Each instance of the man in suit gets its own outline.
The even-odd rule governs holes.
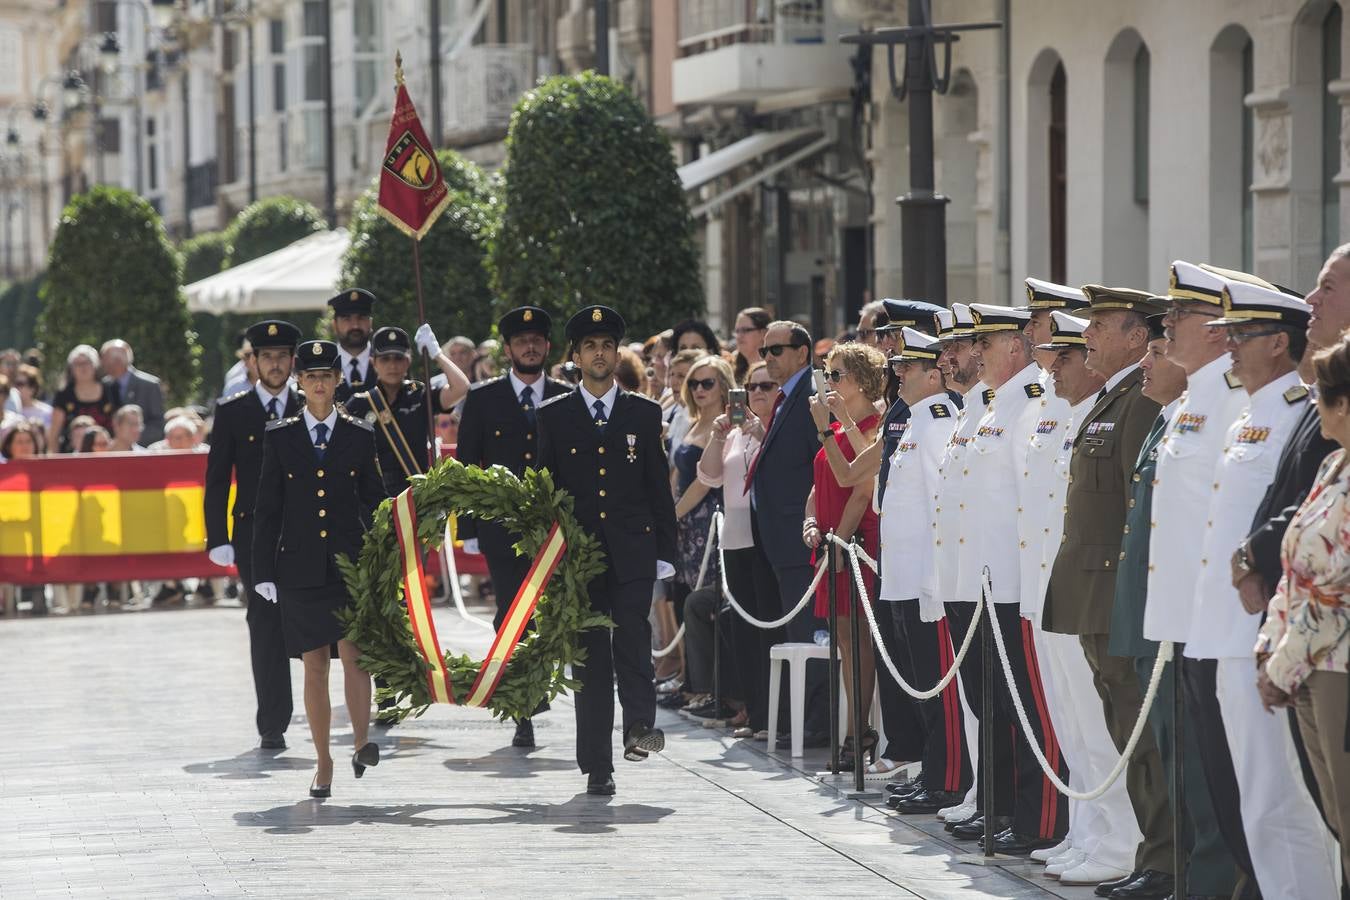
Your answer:
[[[769,565],[756,570],[774,572],[773,583],[755,583],[755,593],[761,617],[776,618],[794,608],[810,586],[813,573],[810,551],[801,536],[806,499],[814,484],[814,459],[821,445],[806,399],[815,392],[810,370],[813,349],[810,335],[804,327],[791,321],[774,321],[767,327],[761,352],[770,377],[780,385],[758,454],[751,462],[744,487],[751,497],[753,544]],[[807,665],[803,746],[824,746],[828,741],[828,704],[825,666]],[[786,641],[812,643],[814,632],[824,624],[814,617],[810,604],[783,628]],[[765,602],[777,597],[777,608]],[[767,670],[767,658],[761,661]]]
[[[163,439],[164,413],[164,401],[162,388],[159,379],[155,376],[134,368],[134,352],[125,340],[115,339],[103,343],[100,354],[106,382],[115,389],[114,405],[119,406],[134,404],[140,406],[143,412],[144,424],[141,439],[145,446]]]
[[[1088,284],[1082,288],[1090,303],[1090,323],[1084,332],[1088,367],[1106,380],[1094,405],[1074,433],[1065,506],[1064,537],[1052,566],[1043,615],[1043,628],[1053,633],[1078,635],[1101,701],[1108,731],[1118,751],[1124,750],[1144,699],[1131,659],[1110,655],[1108,648],[1122,533],[1135,462],[1161,407],[1143,395],[1140,364],[1150,337],[1147,316],[1165,311],[1161,300],[1146,292]],[[1145,732],[1126,771],[1127,789],[1142,839],[1136,853],[1132,872],[1149,873],[1148,883],[1133,880],[1112,890],[1132,890],[1122,897],[1161,897],[1172,887],[1172,827],[1161,760],[1151,732]],[[1119,872],[1100,881],[1120,881]]]
[[[284,734],[292,716],[292,694],[289,664],[277,605],[260,600],[253,591],[254,582],[251,550],[254,520],[253,515],[261,469],[264,430],[268,422],[298,414],[304,399],[289,387],[295,348],[301,336],[298,327],[283,321],[269,320],[256,323],[248,329],[247,339],[258,365],[257,385],[222,399],[216,406],[205,478],[204,512],[209,557],[217,566],[237,565],[249,629],[251,660],[257,700],[256,723],[263,749],[285,749]],[[227,510],[231,481],[237,486],[234,504]]]
[[[333,310],[332,330],[339,349],[341,379],[335,395],[336,403],[343,404],[355,394],[373,388],[377,381],[372,365],[371,339],[373,327],[372,311],[376,298],[370,291],[358,288],[352,288],[339,292],[326,302]]]
[[[577,522],[600,542],[609,565],[589,586],[590,606],[613,619],[614,629],[589,629],[580,638],[587,659],[574,670],[582,686],[576,697],[578,766],[588,776],[587,793],[598,795],[614,794],[612,734],[616,677],[623,715],[624,759],[637,762],[664,748],[664,734],[655,725],[656,702],[649,616],[654,580],[671,576],[677,551],[675,510],[661,435],[661,408],[650,399],[621,390],[613,377],[626,324],[616,311],[595,305],[574,314],[565,327],[572,358],[583,374],[579,388],[538,406],[539,467],[550,471],[556,485],[572,495]]]
[[[537,408],[541,403],[574,390],[572,386],[545,376],[543,371],[550,352],[551,316],[542,308],[526,306],[511,310],[499,320],[498,329],[510,367],[507,374],[478,383],[470,389],[461,412],[456,457],[463,464],[484,467],[503,465],[519,477],[526,468],[535,467]],[[521,536],[496,523],[462,516],[457,519],[457,536],[464,541],[466,551],[484,554],[496,595],[497,609],[493,625],[499,628],[533,561],[516,553],[514,546]],[[512,746],[535,747],[534,730],[530,718],[518,720]]]

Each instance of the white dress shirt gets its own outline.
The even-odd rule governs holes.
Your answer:
[[[525,387],[530,387],[532,391],[532,403],[537,407],[543,400],[543,389],[546,382],[542,376],[538,378],[531,384],[527,384],[518,377],[514,369],[508,369],[507,377],[512,387],[514,395],[518,402]]]
[[[595,402],[600,401],[603,407],[603,417],[607,423],[612,417],[613,408],[617,397],[618,389],[617,381],[615,381],[604,395],[600,397],[593,395],[583,386],[579,386],[579,390],[588,412],[593,418],[595,414]]]
[[[1054,394],[1053,381],[1048,372],[1043,372],[1040,382],[1046,393],[1041,397],[1033,430],[1026,440],[1024,461],[1018,482],[1018,543],[1020,554],[1020,600],[1022,616],[1039,625],[1049,568],[1044,563],[1046,540],[1051,531],[1053,519],[1058,518],[1057,530],[1061,530],[1064,513],[1061,477],[1055,464],[1061,454],[1072,414],[1070,403]]]
[[[289,382],[278,395],[272,395],[260,381],[254,385],[255,392],[265,412],[271,400],[277,399],[277,418],[285,417],[285,410],[289,400],[290,390]]]
[[[1018,540],[1018,512],[1013,495],[1023,470],[1025,441],[1034,428],[1042,392],[1039,367],[1032,362],[999,387],[975,431],[962,471],[966,482],[964,503],[960,515],[962,542],[960,546],[957,579],[957,601],[974,603],[980,601],[984,569],[987,565],[992,591],[991,600],[996,603],[1019,603],[1021,586]]]
[[[1250,394],[1250,404],[1227,431],[1225,443],[1212,483],[1212,496],[1200,544],[1200,572],[1194,596],[1193,622],[1204,622],[1204,628],[1194,628],[1184,654],[1193,659],[1249,658],[1259,630],[1260,616],[1247,613],[1242,606],[1236,588],[1232,587],[1230,561],[1234,551],[1251,530],[1252,520],[1276,471],[1281,453],[1310,398],[1296,372],[1290,372]]]
[[[321,423],[327,426],[325,442],[331,441],[335,424],[337,419],[337,410],[336,405],[324,420],[319,420],[311,413],[307,407],[303,410],[303,416],[311,444],[317,443],[317,436],[314,428]]]
[[[370,364],[371,352],[369,341],[363,351],[354,357],[339,344],[339,352],[342,369],[342,376],[344,381],[350,382],[351,367],[353,358],[357,361],[359,370],[363,376],[367,373]]]
[[[1203,533],[1213,490],[1214,472],[1224,449],[1227,431],[1247,404],[1249,397],[1238,381],[1228,375],[1232,359],[1226,353],[1189,377],[1187,389],[1160,444],[1153,493],[1146,604],[1143,633],[1148,640],[1182,642],[1190,640],[1196,588],[1201,566],[1197,537]],[[1250,526],[1250,515],[1242,527]]]
[[[987,385],[979,380],[963,397],[963,407],[958,416],[957,425],[944,449],[939,469],[940,478],[932,502],[927,505],[932,517],[930,531],[934,536],[934,599],[940,603],[956,602],[957,598],[957,576],[962,539],[961,515],[967,490],[967,480],[963,474],[971,440],[986,408]]]
[[[937,621],[944,613],[940,604],[934,602],[934,546],[929,518],[917,514],[919,510],[928,509],[940,481],[939,468],[943,453],[958,423],[957,411],[944,391],[922,400],[910,409],[910,418],[903,424],[896,450],[883,464],[890,467],[879,518],[881,573],[880,599],[891,601],[920,599],[923,621]]]

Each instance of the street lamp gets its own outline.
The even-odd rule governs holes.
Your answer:
[[[62,84],[63,108],[68,111],[78,110],[82,108],[86,89],[86,85],[81,74],[75,70],[71,70],[64,77]]]

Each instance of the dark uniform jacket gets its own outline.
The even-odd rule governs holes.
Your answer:
[[[335,403],[344,404],[356,394],[374,388],[377,383],[377,379],[372,362],[368,362],[360,382],[352,383],[348,380],[350,376],[350,368],[344,368],[341,372],[341,378],[334,392]]]
[[[1147,593],[1153,488],[1158,457],[1158,448],[1166,431],[1165,424],[1156,420],[1140,450],[1129,487],[1130,492],[1122,538],[1108,650],[1111,655],[1126,657],[1148,657],[1157,654],[1157,643],[1143,638],[1143,622]]]
[[[668,462],[661,441],[661,408],[655,401],[619,389],[604,432],[597,427],[579,389],[552,399],[538,406],[539,466],[550,471],[556,485],[574,497],[574,512],[579,524],[603,543],[614,580],[618,583],[655,578],[657,560],[673,563],[678,559],[674,503],[670,486]]]
[[[1044,630],[1065,634],[1109,634],[1123,527],[1140,449],[1160,410],[1159,404],[1141,395],[1142,370],[1135,369],[1093,406],[1074,436],[1065,509],[1064,536],[1051,572],[1043,616]]]
[[[372,426],[339,410],[322,462],[318,460],[303,414],[270,422],[265,431],[262,466],[255,511],[253,566],[256,583],[272,582],[283,588],[320,588],[332,580],[336,555],[345,554],[354,561],[358,557],[373,509],[384,499]]]
[[[218,401],[214,415],[205,478],[204,510],[208,549],[229,543],[227,508],[232,477],[236,485],[234,504],[228,511],[238,525],[252,516],[261,472],[265,428],[268,414],[255,389],[251,387]],[[297,416],[303,406],[303,395],[291,388],[280,417]],[[250,552],[250,546],[236,547],[236,557]]]
[[[354,395],[344,404],[348,414],[371,425],[376,437],[377,452],[387,496],[395,496],[407,487],[407,478],[415,474],[425,474],[428,464],[428,419],[425,405],[428,393],[421,381],[405,380],[394,400],[387,408],[394,420],[381,423],[372,394],[380,389],[377,383]],[[431,394],[434,415],[442,412],[439,389],[432,389]],[[390,440],[400,441],[398,431],[407,445],[397,450]],[[379,408],[383,411],[387,407],[381,401]]]
[[[1255,515],[1248,541],[1255,568],[1263,577],[1272,594],[1282,574],[1280,547],[1290,520],[1310,491],[1322,462],[1339,445],[1321,435],[1320,416],[1315,401],[1303,412],[1282,452],[1273,481],[1269,486]]]
[[[537,467],[538,436],[522,409],[509,377],[505,375],[474,384],[466,397],[461,412],[456,457],[461,463],[486,468],[496,464],[504,466],[520,477],[527,467]],[[544,395],[535,397],[536,410],[544,401],[572,392],[574,387],[558,380],[545,378],[535,382],[534,387]],[[464,539],[482,537],[478,524],[470,516],[457,518],[457,538]]]
[[[808,370],[802,374],[777,410],[760,449],[753,479],[753,518],[758,530],[758,539],[770,564],[776,568],[811,566],[812,551],[801,539],[803,512],[806,498],[814,485],[814,460],[821,446],[816,427],[809,410],[809,397],[815,390],[812,374]],[[728,490],[743,489],[743,486],[729,485]]]

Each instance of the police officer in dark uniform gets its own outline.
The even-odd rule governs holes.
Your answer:
[[[267,422],[297,414],[304,405],[303,397],[290,387],[293,357],[301,332],[289,322],[270,320],[254,324],[245,332],[258,366],[257,385],[220,400],[216,407],[205,478],[204,514],[209,556],[219,566],[236,565],[241,579],[249,631],[251,660],[257,701],[256,725],[263,749],[278,750],[286,748],[284,736],[293,710],[289,663],[277,608],[252,593],[253,575],[251,548],[253,533],[253,510],[260,476],[264,430]],[[237,486],[233,506],[229,508],[229,494],[232,481]]]
[[[327,341],[309,341],[296,348],[301,386],[305,392],[305,407],[299,414],[270,422],[265,429],[261,475],[255,509],[253,564],[256,593],[265,600],[278,604],[287,651],[303,660],[305,671],[305,708],[319,763],[309,794],[317,799],[329,797],[334,765],[328,746],[331,717],[328,682],[330,656],[341,656],[345,673],[345,699],[354,734],[353,770],[357,778],[379,761],[379,746],[368,740],[371,699],[370,679],[359,666],[361,650],[346,638],[337,614],[352,602],[335,561],[339,553],[357,559],[374,509],[384,498],[372,426],[343,412],[334,402],[340,359],[337,345]]]
[[[370,341],[375,384],[354,394],[345,403],[347,413],[372,425],[377,439],[377,450],[387,497],[396,496],[406,488],[409,476],[426,473],[428,461],[428,418],[426,407],[429,395],[434,415],[449,411],[469,390],[468,378],[441,351],[429,326],[423,324],[418,333],[418,347],[428,351],[446,377],[447,385],[429,392],[421,382],[407,378],[412,360],[412,345],[406,332],[400,328],[387,325],[376,330]]]
[[[519,477],[526,468],[537,466],[536,407],[546,400],[573,391],[573,386],[544,376],[544,370],[550,351],[551,316],[542,308],[527,306],[506,312],[497,325],[511,367],[507,374],[473,385],[462,408],[456,456],[463,464],[484,467],[503,465]],[[457,520],[457,536],[464,541],[466,550],[481,552],[486,559],[498,605],[493,625],[499,628],[531,565],[531,559],[515,554],[514,545],[521,537],[494,522],[463,516]],[[533,724],[529,718],[518,720],[512,746],[535,747]]]
[[[582,686],[576,697],[578,766],[588,777],[587,793],[607,796],[614,793],[612,733],[615,679],[623,710],[624,759],[637,762],[664,748],[664,732],[654,727],[656,706],[649,614],[655,578],[673,576],[676,555],[676,521],[667,460],[661,441],[661,410],[654,401],[619,389],[613,377],[626,324],[616,311],[599,305],[583,309],[568,321],[565,331],[573,359],[583,374],[576,391],[545,402],[538,408],[539,466],[550,470],[556,485],[572,494],[577,521],[603,545],[608,569],[589,585],[590,606],[614,620],[614,630],[591,629],[580,636],[587,660],[574,670]]]
[[[374,386],[376,378],[372,364],[370,342],[373,326],[372,309],[376,299],[372,292],[358,288],[351,288],[340,292],[326,302],[335,311],[331,326],[339,349],[340,378],[335,400],[343,404],[354,394]]]

